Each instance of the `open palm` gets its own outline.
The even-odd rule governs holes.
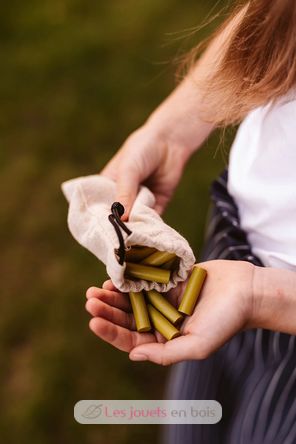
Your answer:
[[[166,365],[189,359],[204,359],[221,346],[236,333],[243,329],[251,327],[252,309],[252,286],[254,266],[248,262],[238,261],[216,260],[198,264],[207,270],[208,275],[193,315],[186,318],[181,327],[182,335],[170,341],[166,341],[159,333],[137,333],[128,295],[117,291],[111,281],[106,281],[102,289],[94,287],[88,288],[86,309],[93,317],[90,322],[90,328],[97,336],[121,350],[129,353],[132,360],[149,360],[159,364]],[[177,306],[182,296],[186,283],[185,281],[169,292],[167,296],[172,304]]]

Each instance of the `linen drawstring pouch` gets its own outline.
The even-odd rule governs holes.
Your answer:
[[[74,238],[105,264],[108,275],[117,289],[124,292],[156,289],[161,292],[166,292],[186,279],[195,261],[194,255],[187,241],[175,230],[166,224],[153,208],[155,201],[154,195],[147,187],[141,186],[129,216],[129,220],[120,226],[116,221],[111,209],[116,198],[116,183],[109,178],[99,175],[91,175],[68,180],[62,184],[62,190],[69,204],[68,219],[68,226]],[[127,251],[132,246],[144,246],[153,247],[160,251],[174,253],[179,259],[179,264],[176,270],[172,272],[169,283],[165,284],[138,279],[134,280],[126,278],[124,274],[126,265],[118,253],[123,248]],[[118,234],[119,229],[121,236],[121,246]]]

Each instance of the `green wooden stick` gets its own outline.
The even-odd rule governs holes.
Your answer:
[[[129,292],[129,296],[136,324],[137,330],[139,332],[146,332],[151,330],[151,326],[148,313],[147,307],[146,305],[144,296],[142,292]]]
[[[161,268],[168,270],[174,271],[177,267],[179,264],[179,258],[176,256],[175,256],[167,262],[162,265]]]
[[[173,253],[157,251],[141,261],[141,264],[149,265],[154,266],[160,266],[167,262],[173,258],[175,258],[175,254]]]
[[[143,265],[142,264],[126,263],[126,268],[125,273],[126,277],[141,279],[149,281],[167,284],[170,279],[170,270],[164,270],[159,268]]]
[[[183,319],[183,315],[167,300],[167,298],[157,291],[155,290],[150,290],[146,292],[146,296],[149,302],[173,324],[175,325],[176,324]]]
[[[151,247],[149,247],[131,246],[133,247],[129,250],[127,250],[125,254],[126,262],[138,262],[149,256],[156,251],[156,249]]]
[[[170,340],[177,337],[181,334],[179,330],[172,324],[156,309],[150,304],[147,305],[147,306],[150,318],[154,328],[168,340]]]
[[[202,268],[194,266],[186,287],[180,304],[178,310],[182,313],[186,315],[191,315],[194,309],[200,292],[206,277],[207,271]]]

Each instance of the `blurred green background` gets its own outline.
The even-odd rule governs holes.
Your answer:
[[[140,0],[111,1],[65,0],[29,0],[25,2],[12,0],[1,3],[0,26],[1,68],[0,72],[1,208],[1,260],[2,280],[0,326],[1,379],[0,392],[1,403],[0,428],[1,441],[7,443],[105,443],[107,439],[117,444],[156,441],[160,428],[148,426],[81,426],[73,420],[73,406],[79,399],[162,399],[168,369],[147,363],[131,363],[125,354],[103,343],[88,330],[89,315],[84,310],[86,289],[91,285],[99,285],[106,278],[103,264],[76,243],[66,228],[67,205],[60,191],[61,182],[72,177],[96,173],[115,152],[127,136],[145,120],[153,109],[175,85],[173,59],[207,35],[215,23],[189,37],[190,30],[203,21],[217,1]],[[217,149],[218,135],[214,135],[206,144],[206,148],[192,158],[175,197],[165,215],[165,220],[187,238],[198,256],[202,241],[210,182],[225,164],[223,153]]]

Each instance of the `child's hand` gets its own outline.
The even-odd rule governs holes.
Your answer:
[[[198,264],[207,270],[208,274],[193,315],[185,319],[181,329],[183,336],[167,341],[158,333],[138,333],[135,329],[135,325],[129,301],[128,295],[120,293],[115,289],[111,281],[106,281],[101,289],[93,287],[88,288],[86,308],[93,317],[90,322],[90,328],[97,336],[121,350],[129,352],[131,360],[139,361],[147,360],[164,365],[175,363],[183,360],[204,359],[220,347],[234,335],[238,332],[252,326],[253,290],[253,278],[255,266],[247,262],[223,260],[216,260]],[[183,283],[168,293],[169,300],[177,307],[181,299],[186,283]]]

